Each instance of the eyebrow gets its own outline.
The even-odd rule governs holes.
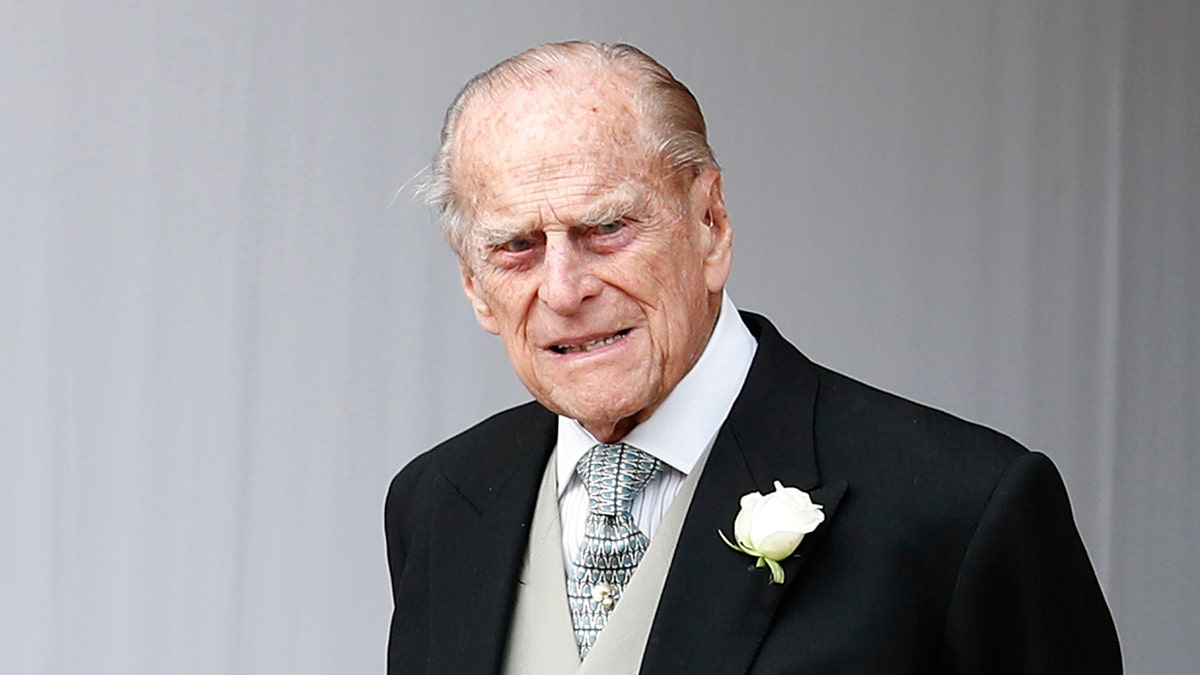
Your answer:
[[[647,204],[645,196],[641,194],[632,194],[627,191],[601,203],[578,219],[581,226],[594,226],[613,222],[645,211]]]
[[[530,228],[519,226],[512,226],[484,223],[479,223],[474,226],[475,238],[479,245],[486,248],[503,244],[523,236],[527,236],[535,232],[537,228]]]
[[[632,194],[626,190],[623,194],[614,194],[584,213],[570,226],[574,228],[584,228],[613,222],[646,212],[648,199],[644,194]],[[530,236],[540,230],[540,226],[508,225],[482,222],[475,225],[476,239],[479,244],[485,247],[498,246],[517,238]]]

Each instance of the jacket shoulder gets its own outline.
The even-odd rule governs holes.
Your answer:
[[[757,314],[742,312],[743,319],[760,344],[747,384],[756,394],[748,407],[756,409],[784,405],[783,415],[811,416],[812,430],[821,472],[848,477],[872,472],[893,475],[953,475],[963,471],[976,475],[984,474],[994,481],[1010,462],[1028,452],[1021,444],[998,431],[875,387],[813,362],[778,332],[770,322]]]
[[[423,471],[427,467],[450,469],[463,463],[474,461],[477,454],[499,444],[520,442],[528,436],[531,429],[543,429],[548,422],[553,423],[554,415],[537,403],[533,401],[496,413],[461,432],[442,441],[411,460],[400,472],[399,477],[410,471]]]
[[[556,416],[538,403],[532,401],[497,413],[465,430],[441,442],[412,459],[392,480],[388,502],[394,501],[392,495],[412,492],[413,488],[433,475],[455,474],[475,470],[503,459],[505,449],[526,447],[554,430]]]
[[[860,458],[872,457],[878,460],[876,464],[894,475],[933,476],[943,475],[970,484],[970,476],[978,476],[983,482],[979,489],[988,489],[1012,462],[1029,452],[1023,445],[1003,433],[930,406],[882,390],[821,366],[817,366],[819,384],[815,417],[815,432],[826,442],[817,446],[832,450],[842,449]]]

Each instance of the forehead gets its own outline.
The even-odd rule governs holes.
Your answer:
[[[461,114],[453,162],[455,190],[461,204],[472,218],[544,219],[549,208],[560,220],[573,217],[562,210],[589,208],[588,204],[607,195],[619,196],[652,184],[656,175],[631,82],[617,72],[569,72],[545,81],[504,85],[499,91],[478,96]]]

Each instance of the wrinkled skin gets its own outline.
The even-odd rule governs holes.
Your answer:
[[[462,258],[462,284],[482,327],[501,337],[517,374],[536,399],[555,412],[577,419],[602,442],[616,441],[651,414],[699,358],[715,324],[731,262],[732,230],[725,208],[719,171],[715,167],[680,175],[667,173],[650,151],[628,79],[622,74],[581,69],[560,75],[555,85],[512,86],[497,97],[471,102],[460,118],[453,187],[472,226]]]

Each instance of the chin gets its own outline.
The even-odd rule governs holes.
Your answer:
[[[563,405],[546,405],[551,409],[557,411],[566,416],[577,420],[590,430],[594,428],[615,426],[628,419],[637,417],[647,406],[640,400],[626,400],[598,402],[593,398],[585,398],[568,401],[562,401]]]

